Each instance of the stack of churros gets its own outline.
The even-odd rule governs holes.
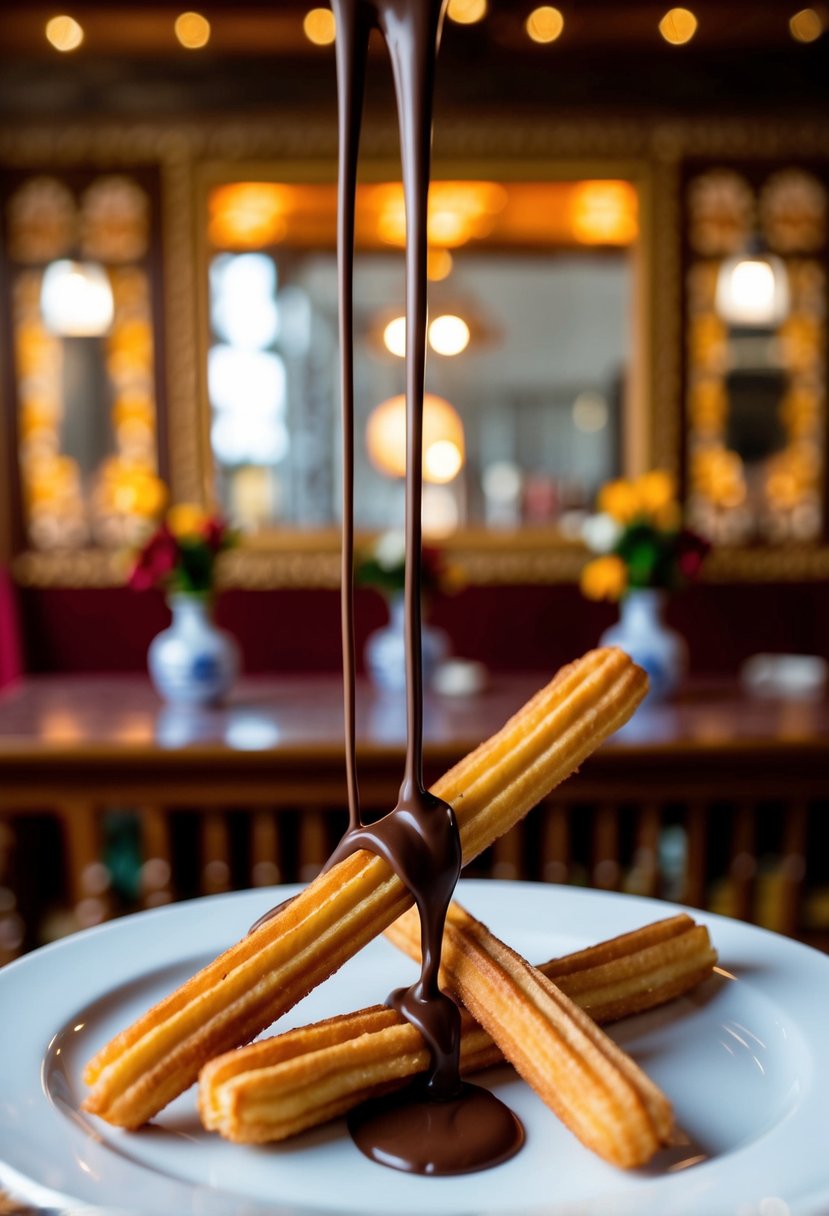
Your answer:
[[[427,1068],[428,1054],[419,1033],[389,1008],[375,1007],[243,1047],[377,935],[393,925],[390,936],[409,953],[417,953],[418,927],[408,891],[384,860],[361,850],[322,874],[298,896],[110,1042],[89,1064],[84,1077],[92,1088],[84,1108],[126,1129],[140,1127],[201,1075],[199,1105],[204,1124],[239,1142],[278,1140],[345,1112],[367,1097],[375,1097]],[[675,918],[534,969],[455,904],[448,921],[444,950],[444,983],[465,1004],[461,1064],[466,1073],[507,1057],[581,1139],[609,1160],[624,1166],[643,1164],[672,1134],[672,1116],[668,1100],[596,1025],[647,1008],[685,992],[710,973],[715,958],[705,931],[686,917]],[[511,828],[629,717],[648,689],[646,677],[622,651],[606,649],[591,652],[563,670],[498,732],[437,781],[432,792],[452,805],[458,822],[465,864]]]
[[[710,974],[717,959],[706,930],[684,914],[660,921],[575,954],[532,968],[455,904],[444,943],[446,986],[458,996],[479,993],[476,1012],[491,1034],[465,1009],[462,1016],[461,1067],[464,1076],[509,1059],[577,1136],[606,1159],[624,1167],[644,1163],[672,1136],[672,1118],[667,1100],[624,1053],[598,1029],[599,1025],[654,1008],[691,990]],[[427,1070],[430,1056],[419,1032],[389,1007],[376,1006],[286,1032],[223,1055],[204,1066],[199,1079],[199,1107],[203,1125],[238,1143],[260,1143],[279,1140],[343,1114],[365,1101],[376,1098]],[[407,912],[386,934],[414,958],[419,957],[419,927]]]

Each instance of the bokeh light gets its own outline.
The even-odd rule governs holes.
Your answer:
[[[54,48],[61,52],[67,52],[77,49],[83,41],[84,32],[80,24],[73,17],[66,15],[58,15],[49,20],[45,28],[46,38]]]
[[[790,33],[795,40],[805,43],[813,42],[820,37],[824,29],[824,23],[819,13],[814,8],[806,8],[797,12],[790,18],[789,25]]]
[[[540,6],[531,12],[526,22],[526,29],[529,36],[534,42],[542,44],[550,43],[558,39],[564,29],[564,17],[557,8],[550,6]]]
[[[666,41],[673,45],[684,45],[692,39],[698,27],[698,21],[693,12],[684,8],[671,8],[663,17],[659,23],[659,32]]]
[[[187,49],[200,49],[207,45],[210,38],[211,30],[210,24],[204,16],[197,12],[189,11],[180,14],[175,21],[174,30],[179,43]]]
[[[310,42],[318,46],[327,46],[332,44],[336,37],[336,27],[334,15],[329,8],[314,8],[307,13],[303,21],[303,31]]]

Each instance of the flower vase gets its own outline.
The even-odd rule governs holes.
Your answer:
[[[404,690],[406,681],[405,656],[405,604],[403,594],[394,596],[389,602],[390,618],[388,624],[371,634],[367,640],[364,655],[366,668],[373,683],[381,690],[396,692]],[[448,656],[450,650],[448,637],[445,632],[424,623],[422,627],[422,664],[424,688],[429,687],[437,669]]]
[[[654,701],[666,699],[674,692],[687,672],[688,662],[687,646],[682,636],[664,622],[666,595],[664,591],[647,588],[632,588],[620,601],[620,620],[603,633],[600,639],[601,645],[616,646],[623,650],[648,673],[650,683],[649,700]]]
[[[150,644],[148,655],[148,667],[153,684],[161,697],[172,704],[191,706],[206,706],[218,703],[230,690],[239,672],[241,656],[236,641],[230,634],[216,626],[213,620],[212,601],[210,595],[179,593],[167,597],[173,620],[171,625],[156,636]]]

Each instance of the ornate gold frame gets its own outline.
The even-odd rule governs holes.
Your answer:
[[[638,185],[641,207],[639,334],[637,400],[642,403],[627,439],[626,464],[631,473],[652,465],[681,472],[682,382],[680,182],[682,162],[688,157],[725,160],[815,158],[829,157],[829,131],[818,122],[601,120],[512,119],[502,111],[441,117],[435,135],[436,174],[545,178],[579,175],[627,177]],[[0,165],[63,168],[79,165],[159,165],[162,176],[167,433],[172,495],[180,501],[206,498],[210,482],[204,378],[205,274],[201,253],[206,185],[242,173],[319,180],[334,176],[337,134],[330,115],[276,113],[246,121],[24,126],[0,133]],[[470,583],[541,583],[573,580],[584,560],[583,549],[544,532],[522,532],[507,536],[468,530],[451,543]],[[335,586],[340,578],[335,534],[273,535],[226,555],[224,580],[244,587]],[[780,550],[769,548],[720,552],[709,562],[707,577],[719,581],[818,578],[829,575],[829,545]],[[96,551],[22,554],[14,559],[15,576],[26,584],[104,586],[122,582],[122,563],[114,556]],[[391,121],[368,121],[361,146],[364,164],[387,168],[397,163],[397,132]]]

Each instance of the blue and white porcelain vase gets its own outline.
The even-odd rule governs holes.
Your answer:
[[[371,634],[367,640],[364,654],[366,669],[373,683],[381,690],[397,692],[405,689],[405,607],[403,594],[393,596],[389,603],[390,619],[388,624]],[[437,669],[449,655],[449,640],[445,632],[424,623],[422,627],[422,659],[424,688],[428,688]]]
[[[235,639],[213,623],[211,596],[204,594],[174,593],[167,598],[173,617],[171,625],[156,636],[150,644],[148,655],[148,667],[153,684],[161,697],[172,704],[194,706],[214,705],[222,700],[232,687],[240,669],[240,652]]]
[[[649,701],[666,700],[677,688],[686,674],[688,666],[687,645],[681,635],[667,625],[664,620],[666,593],[658,589],[632,588],[620,601],[620,620],[603,633],[600,639],[602,645],[619,647],[647,672],[650,682]]]

